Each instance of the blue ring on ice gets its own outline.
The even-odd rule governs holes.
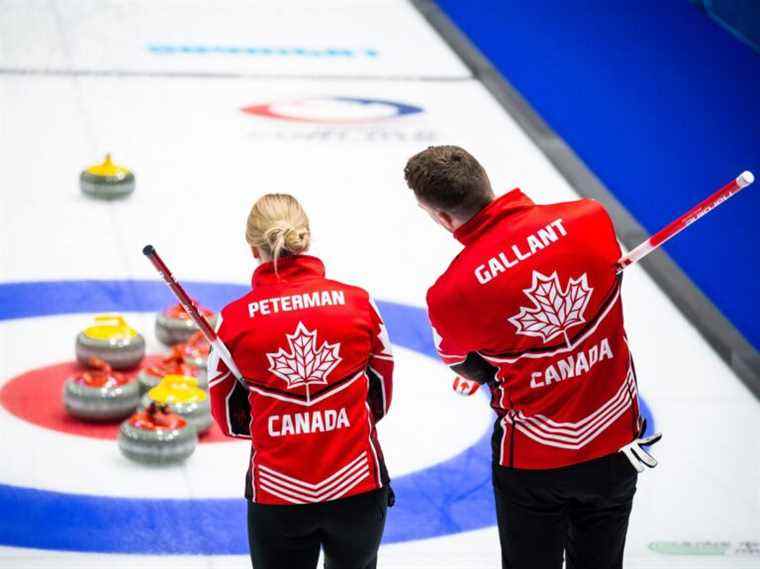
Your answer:
[[[111,553],[228,555],[248,553],[244,499],[142,499],[73,494],[0,484],[0,545],[44,549]],[[474,445],[448,460],[392,480],[398,503],[390,510],[383,543],[391,543],[430,538],[488,527],[495,524],[491,477],[490,429]],[[0,321],[4,320],[64,314],[118,311],[133,312],[159,311],[174,301],[163,282],[138,280],[73,280],[67,281],[0,283]],[[431,357],[436,357],[426,313],[420,308],[397,303],[378,301],[393,343]],[[186,286],[191,295],[216,309],[247,292],[248,286],[203,282],[189,282]],[[652,431],[655,423],[646,404],[641,400],[641,409]]]

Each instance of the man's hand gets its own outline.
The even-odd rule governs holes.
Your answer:
[[[480,385],[478,382],[469,380],[458,376],[454,380],[452,386],[453,390],[460,395],[465,396],[471,396],[479,389]]]
[[[657,460],[649,454],[648,450],[645,448],[657,443],[662,437],[662,433],[657,433],[648,437],[642,437],[646,431],[646,420],[644,419],[641,425],[639,437],[628,444],[619,449],[626,457],[634,468],[640,473],[644,472],[645,467],[653,468],[658,465]]]

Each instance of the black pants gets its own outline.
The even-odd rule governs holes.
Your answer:
[[[617,569],[622,567],[624,546],[633,497],[636,489],[637,473],[621,452],[598,459],[560,469],[544,470],[523,470],[494,466],[493,479],[502,555],[502,569],[562,569],[564,551],[568,569]]]
[[[320,548],[324,548],[326,569],[376,569],[377,554],[384,528],[388,501],[388,488],[384,488],[343,499],[314,504],[298,505],[267,505],[248,502],[248,531],[253,569],[313,569],[317,567]]]

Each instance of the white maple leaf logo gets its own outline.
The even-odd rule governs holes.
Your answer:
[[[286,382],[288,390],[303,385],[307,387],[311,384],[327,384],[327,377],[341,361],[339,354],[340,343],[330,344],[325,341],[319,349],[317,349],[317,331],[311,331],[306,328],[300,321],[293,334],[286,334],[290,352],[281,348],[275,353],[267,353],[270,366],[269,371]]]
[[[566,343],[570,345],[567,330],[585,322],[584,312],[594,290],[588,286],[587,273],[575,279],[570,278],[565,290],[563,291],[556,271],[548,277],[534,270],[531,287],[523,291],[534,304],[531,308],[521,307],[519,313],[507,319],[517,328],[517,334],[542,338],[545,344],[563,333]]]

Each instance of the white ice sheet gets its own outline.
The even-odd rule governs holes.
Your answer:
[[[0,76],[0,245],[0,281],[82,278],[155,278],[139,251],[148,240],[158,246],[182,279],[246,283],[253,265],[243,239],[244,220],[252,200],[268,190],[296,193],[311,215],[316,252],[325,258],[331,276],[365,285],[379,298],[422,306],[426,289],[459,248],[418,210],[402,180],[405,158],[429,144],[454,143],[467,147],[482,160],[495,186],[503,191],[518,185],[539,202],[574,199],[575,193],[476,81],[413,82],[349,80],[347,75],[367,73],[369,64],[310,63],[309,73],[345,73],[347,78],[314,80]],[[662,556],[647,548],[654,541],[755,541],[760,533],[760,445],[756,436],[760,405],[639,267],[627,270],[624,294],[627,323],[642,391],[665,437],[655,451],[662,465],[641,477],[629,534],[628,567],[756,567],[758,559]],[[161,32],[174,42],[186,39],[164,22],[193,21],[187,32],[193,41],[212,41],[213,32],[231,21],[229,41],[244,41],[246,26],[205,3],[109,3],[102,14],[95,4],[6,2],[0,5],[0,66],[112,67],[133,70],[147,61],[142,46]],[[311,27],[297,3],[256,5],[263,15],[250,29],[266,30],[260,41],[290,42],[297,35],[315,43],[375,42],[385,54],[383,74],[424,73],[463,76],[462,67],[403,2],[336,2],[334,10],[313,15],[312,22],[330,23]],[[246,105],[310,97],[345,97],[386,99],[420,107],[422,112],[361,126],[298,124],[247,115],[239,110]],[[382,548],[385,567],[496,567],[499,552],[494,528]],[[84,198],[77,189],[78,171],[109,151],[136,171],[138,191],[127,201],[106,204]],[[33,324],[0,323],[0,382],[21,365],[38,366],[34,345],[21,346],[14,330]],[[0,548],[0,566],[94,567],[93,557],[32,551]],[[194,559],[162,557],[149,559],[151,566],[247,566],[245,558]],[[238,70],[239,60],[147,64],[152,69]],[[448,398],[449,378],[442,366],[426,365],[425,372]],[[257,70],[300,74],[301,64],[256,62]],[[398,408],[418,406],[422,415],[435,410],[399,389]],[[391,437],[385,443],[391,453],[415,452]],[[399,382],[411,381],[412,359],[400,369]],[[111,555],[110,566],[130,565],[133,559]],[[37,42],[29,50],[22,48],[25,34],[33,34]],[[60,331],[60,341],[68,346],[74,330]],[[455,428],[449,420],[438,425],[447,437]],[[106,20],[122,28],[98,28]],[[123,47],[126,39],[135,39],[135,49]],[[287,20],[272,16],[287,9]],[[0,415],[0,430],[10,420]]]

